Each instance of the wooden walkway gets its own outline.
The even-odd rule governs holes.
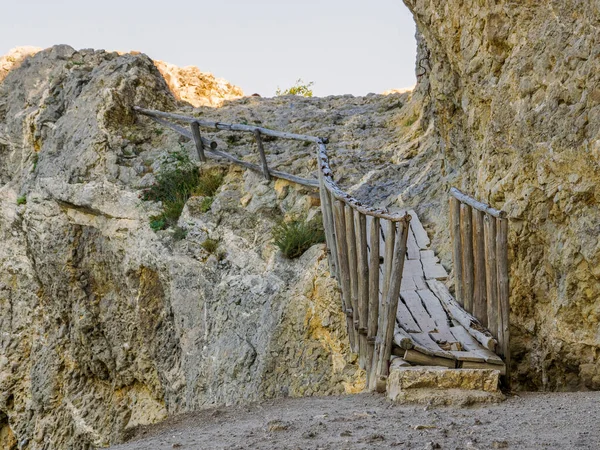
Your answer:
[[[443,366],[449,368],[490,368],[498,370],[505,375],[505,366],[503,360],[494,353],[496,341],[472,316],[465,312],[452,296],[442,281],[447,280],[448,274],[430,248],[430,240],[417,215],[413,210],[408,210],[411,217],[407,245],[407,252],[404,264],[395,328],[393,354],[412,364]],[[379,246],[380,250],[381,274],[385,257],[385,231],[382,226]],[[372,245],[369,239],[369,250]],[[369,226],[370,218],[366,220]]]

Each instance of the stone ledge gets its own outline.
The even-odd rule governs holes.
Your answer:
[[[504,396],[499,389],[499,378],[500,374],[499,370],[483,369],[449,369],[441,367],[423,366],[392,368],[387,381],[387,395],[392,401],[425,403],[439,405],[447,405],[451,404],[466,405],[484,402],[497,402],[503,400]]]

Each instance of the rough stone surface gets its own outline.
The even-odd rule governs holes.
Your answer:
[[[404,0],[414,15],[419,33],[419,54],[417,62],[418,90],[424,98],[424,116],[434,122],[432,136],[441,177],[438,187],[456,186],[506,212],[510,215],[511,335],[514,384],[523,388],[557,390],[600,389],[600,241],[598,235],[600,220],[598,191],[600,151],[600,49],[597,32],[600,21],[600,5],[597,1],[571,0],[482,2],[474,0]],[[441,191],[425,193],[432,206],[416,210],[436,231],[434,241],[446,264],[450,264],[445,195],[435,199]]]
[[[19,66],[22,61],[28,56],[32,55],[40,51],[42,49],[36,47],[26,46],[22,46],[10,50],[6,55],[0,56],[0,83],[11,70]]]
[[[400,126],[410,136],[413,124],[404,127],[410,94],[355,98],[351,96],[310,99],[291,97],[271,99],[245,98],[214,108],[193,109],[177,102],[152,60],[143,55],[112,53],[55,46],[24,60],[0,83],[0,399],[0,442],[9,450],[19,443],[32,450],[48,447],[81,449],[118,442],[133,428],[181,412],[272,397],[356,393],[364,387],[364,375],[349,350],[338,290],[329,275],[323,245],[316,245],[296,261],[285,260],[271,242],[270,230],[282,217],[319,215],[318,194],[280,180],[267,183],[260,175],[224,165],[225,179],[209,211],[202,212],[200,196],[189,199],[178,224],[187,234],[179,240],[171,230],[152,232],[149,217],[158,213],[160,205],[140,200],[141,189],[150,185],[163,164],[169,164],[176,149],[195,155],[194,145],[148,119],[133,114],[132,105],[185,112],[226,121],[254,123],[285,130],[326,135],[336,142],[331,151],[341,181],[360,196],[387,205],[393,187],[380,187],[380,181],[404,168],[389,161],[404,139],[396,137]],[[299,175],[315,176],[314,150],[300,143],[265,140],[271,165]],[[221,148],[256,162],[255,144],[250,136],[213,133]],[[210,254],[201,246],[208,237],[219,242],[216,254]]]
[[[499,390],[499,371],[493,370],[461,369],[450,369],[439,367],[416,366],[391,369],[387,384],[387,395],[390,400],[397,402],[415,402],[439,405],[448,405],[453,404],[465,406],[471,404],[481,402],[496,402],[502,400],[503,396]]]

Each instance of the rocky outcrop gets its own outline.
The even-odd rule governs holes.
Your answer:
[[[380,182],[402,168],[388,162],[399,153],[399,126],[409,135],[415,131],[408,105],[409,94],[357,98],[347,96],[322,99],[286,98],[243,98],[220,107],[195,109],[176,100],[152,60],[143,55],[110,53],[59,46],[36,53],[10,72],[0,85],[0,390],[0,443],[7,448],[89,448],[119,441],[135,426],[160,420],[167,415],[217,404],[228,404],[270,397],[335,394],[360,391],[365,380],[348,348],[338,290],[329,275],[323,245],[314,246],[297,261],[283,258],[271,241],[271,228],[285,216],[319,214],[317,194],[279,180],[268,183],[258,175],[225,165],[225,180],[207,212],[201,197],[189,198],[176,230],[151,231],[149,218],[160,210],[160,204],[140,200],[141,190],[152,184],[161,168],[177,159],[172,155],[195,155],[194,145],[131,110],[133,105],[166,110],[177,109],[192,114],[225,121],[254,123],[290,131],[328,135],[336,144],[332,155],[341,180],[361,196],[385,205],[390,202],[389,191]],[[314,149],[291,141],[266,141],[271,165],[306,177],[315,171]],[[251,137],[220,132],[209,135],[222,148],[250,161],[257,158]],[[204,244],[208,237],[219,244],[212,254]]]
[[[23,60],[28,56],[32,55],[40,51],[42,49],[35,47],[27,46],[23,46],[12,49],[6,55],[0,56],[0,83],[12,69],[18,67]]]
[[[598,238],[600,223],[598,189],[598,163],[600,159],[600,111],[598,26],[600,22],[600,8],[597,2],[578,0],[551,0],[543,2],[403,0],[414,14],[420,36],[420,49],[417,62],[418,90],[426,99],[426,117],[432,120],[443,184],[456,186],[508,212],[510,217],[511,303],[511,333],[515,380],[522,388],[562,390],[600,387],[600,337],[598,333],[600,312],[600,245]],[[430,218],[437,222],[437,246],[448,254],[445,203],[438,203],[441,213],[429,212]],[[435,204],[435,197],[426,195]]]
[[[159,70],[173,93],[178,100],[184,101],[196,107],[203,106],[221,106],[225,101],[241,98],[244,94],[242,89],[221,78],[215,78],[213,74],[201,71],[195,66],[180,67],[160,61],[155,61],[155,65]]]

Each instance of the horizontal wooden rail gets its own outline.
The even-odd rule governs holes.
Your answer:
[[[507,215],[505,211],[498,210],[486,204],[476,200],[474,198],[470,197],[453,186],[450,190],[450,194],[458,200],[463,203],[497,218],[505,218]]]

